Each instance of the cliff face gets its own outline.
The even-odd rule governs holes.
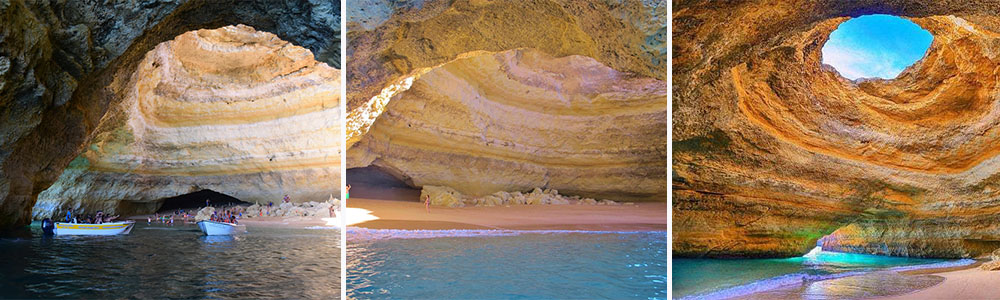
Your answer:
[[[123,101],[110,109],[99,125],[89,146],[70,165],[52,186],[40,194],[33,213],[35,218],[58,215],[70,208],[125,213],[147,213],[165,198],[209,188],[249,202],[280,201],[285,193],[295,202],[324,201],[337,191],[340,180],[340,149],[343,144],[339,124],[340,72],[316,61],[310,51],[281,40],[274,35],[241,25],[211,30],[191,31],[159,45],[146,55],[128,79],[130,88]]]
[[[949,6],[930,1],[771,3],[748,1],[721,8],[706,2],[682,2],[674,8],[673,168],[674,255],[687,256],[789,256],[805,254],[819,238],[846,224],[855,224],[824,240],[824,248],[859,252],[916,256],[954,257],[975,255],[1000,238],[1000,228],[990,218],[998,212],[997,167],[1000,162],[1000,108],[996,91],[1000,63],[997,9],[969,4]],[[849,16],[880,13],[906,16],[935,36],[926,56],[893,80],[847,81],[821,62],[821,48],[833,30]]]
[[[473,196],[483,196],[499,191],[528,191],[536,187],[553,188],[570,195],[619,200],[664,201],[667,193],[666,159],[667,97],[665,46],[666,6],[656,2],[584,3],[573,1],[456,1],[449,3],[438,1],[415,6],[391,6],[350,13],[347,122],[348,168],[376,165],[415,187],[427,185],[446,186]]]
[[[118,106],[129,92],[128,80],[146,54],[158,44],[191,30],[237,24],[247,24],[259,30],[275,33],[283,39],[311,50],[320,60],[336,67],[339,60],[339,2],[305,1],[246,1],[237,3],[218,1],[160,1],[101,3],[89,1],[59,1],[0,1],[0,121],[0,198],[0,229],[27,224],[37,195],[54,183],[68,164],[87,146],[109,108]]]

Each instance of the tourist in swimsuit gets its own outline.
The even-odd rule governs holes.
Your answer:
[[[427,213],[429,213],[429,207],[430,199],[429,195],[426,195],[425,198],[425,208]]]

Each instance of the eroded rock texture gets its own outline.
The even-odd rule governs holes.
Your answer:
[[[278,202],[287,194],[294,202],[323,201],[339,190],[341,135],[339,107],[340,91],[340,72],[314,59],[310,51],[279,39],[275,35],[240,25],[211,30],[191,31],[159,45],[145,56],[128,80],[130,88],[124,99],[103,118],[90,145],[70,165],[52,186],[40,194],[33,213],[35,219],[60,214],[67,209],[94,211],[99,209],[118,214],[149,213],[165,198],[207,189],[226,194],[248,202]]]
[[[430,185],[450,187],[470,196],[484,196],[499,191],[528,191],[536,187],[554,188],[568,195],[619,200],[665,201],[667,192],[667,100],[665,32],[667,15],[665,3],[630,1],[597,3],[570,1],[430,1],[403,6],[383,4],[349,16],[348,114],[347,118],[348,168],[374,165],[416,187]]]
[[[686,1],[674,6],[673,145],[673,210],[674,254],[682,256],[790,256],[803,254],[815,245],[816,240],[842,226],[854,223],[823,242],[825,249],[896,255],[945,257],[976,256],[1000,239],[995,215],[1000,211],[997,169],[1000,164],[1000,94],[996,93],[1000,45],[998,7],[973,3],[950,5],[931,1],[847,2],[829,1],[808,3],[752,1],[717,6],[710,2]],[[893,80],[844,80],[831,67],[821,65],[821,48],[831,32],[849,17],[880,12],[907,17],[935,35],[926,56]]]
[[[151,1],[100,2],[94,1],[36,1],[0,0],[0,123],[0,184],[0,229],[28,224],[37,195],[51,185],[68,165],[89,143],[107,110],[118,105],[131,90],[125,83],[149,50],[158,44],[190,30],[245,24],[311,50],[319,60],[336,67],[339,60],[339,1],[329,1]]]

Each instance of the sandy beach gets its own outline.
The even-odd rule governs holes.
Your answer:
[[[903,274],[909,275],[928,274],[943,277],[944,281],[928,288],[896,296],[880,298],[878,299],[1000,299],[1000,295],[995,288],[1000,285],[1000,272],[982,270],[978,268],[979,263],[963,267],[919,270]]]
[[[637,203],[633,205],[606,206],[602,205],[516,205],[493,207],[471,207],[455,208],[432,206],[428,214],[423,204],[415,201],[383,200],[360,198],[350,198],[348,201],[349,213],[357,213],[361,208],[377,219],[348,225],[373,229],[437,229],[506,229],[529,230],[594,230],[639,231],[667,230],[667,203]]]

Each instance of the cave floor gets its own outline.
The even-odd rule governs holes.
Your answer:
[[[633,205],[610,206],[594,205],[520,205],[489,207],[472,207],[454,208],[431,206],[429,214],[422,203],[413,201],[382,200],[351,197],[348,201],[348,207],[368,210],[378,219],[360,223],[353,226],[374,229],[442,230],[449,229],[503,229],[526,230],[579,230],[602,231],[667,231],[667,203],[637,203]]]

